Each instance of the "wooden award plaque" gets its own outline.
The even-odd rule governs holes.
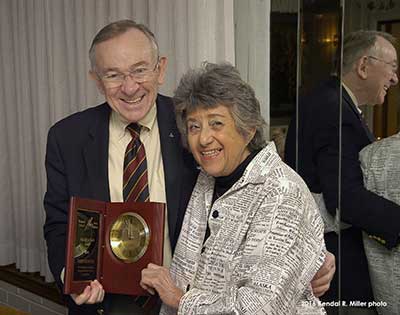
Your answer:
[[[152,202],[120,203],[105,202],[94,200],[72,197],[70,202],[64,289],[65,294],[76,293],[80,294],[92,280],[96,279],[103,285],[105,292],[132,295],[150,295],[138,285],[141,278],[141,271],[151,262],[159,265],[163,264],[163,252],[165,204]]]

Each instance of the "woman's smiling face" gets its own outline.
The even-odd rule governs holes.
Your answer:
[[[246,158],[250,153],[247,146],[255,132],[253,132],[248,140],[238,132],[233,118],[229,108],[223,105],[218,105],[212,108],[200,108],[188,114],[186,118],[188,143],[193,156],[206,173],[214,177],[226,176],[231,174]]]

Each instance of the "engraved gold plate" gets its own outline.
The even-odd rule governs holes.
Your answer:
[[[141,216],[136,213],[130,212],[126,212],[119,216],[111,226],[110,235],[110,243],[112,251],[116,257],[126,262],[136,262],[144,255],[148,247],[150,239],[150,230],[145,220]]]
[[[91,246],[95,242],[97,233],[98,226],[98,222],[94,221],[94,217],[86,215],[82,212],[78,212],[78,218],[77,223],[76,236],[74,250],[74,259],[90,252]]]

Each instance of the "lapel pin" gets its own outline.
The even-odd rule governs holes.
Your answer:
[[[170,131],[169,136],[170,138],[174,138],[174,134],[171,132]]]

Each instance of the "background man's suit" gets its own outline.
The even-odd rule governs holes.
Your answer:
[[[72,115],[58,122],[49,130],[46,155],[47,185],[47,190],[44,200],[44,204],[47,216],[44,231],[48,249],[48,256],[50,268],[59,287],[62,288],[60,274],[65,264],[66,229],[69,198],[75,196],[106,201],[110,201],[108,173],[109,121],[111,110],[108,103],[97,106]],[[165,182],[168,213],[168,225],[172,251],[175,247],[187,204],[189,199],[198,173],[191,155],[183,149],[179,132],[176,126],[172,102],[170,98],[158,94],[156,103],[162,156],[165,175]],[[97,306],[84,305],[77,308],[84,314],[94,314]],[[74,307],[72,300],[69,307]]]
[[[400,215],[399,206],[365,189],[358,155],[361,149],[372,142],[374,138],[363,121],[359,112],[344,87],[342,93],[341,138],[341,191],[340,198],[341,220],[353,226],[341,230],[341,255],[339,260],[337,244],[338,238],[335,232],[325,234],[327,249],[335,254],[341,267],[341,299],[349,301],[368,301],[373,300],[366,258],[362,241],[362,230],[384,241],[386,247],[391,248],[397,244],[400,228]],[[292,120],[288,133],[285,150],[285,161],[296,170],[296,139],[298,139],[298,172],[303,178],[312,192],[317,193],[322,193],[327,210],[334,216],[338,207],[339,141],[340,97],[339,80],[333,77],[321,85],[309,96],[304,98],[299,105],[299,114],[298,137],[296,135],[296,119]],[[337,278],[339,273],[337,270],[329,291],[322,299],[327,300],[337,299]]]

